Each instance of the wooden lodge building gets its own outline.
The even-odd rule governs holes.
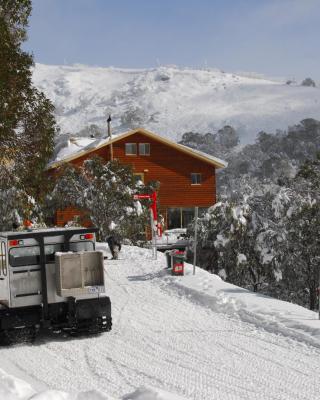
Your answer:
[[[145,184],[151,181],[160,181],[158,196],[160,207],[159,211],[165,220],[165,229],[169,229],[186,227],[193,217],[195,206],[204,209],[216,204],[216,169],[226,167],[226,162],[212,156],[176,143],[149,131],[140,128],[97,142],[96,146],[92,144],[86,148],[63,159],[50,164],[49,169],[54,169],[67,162],[80,166],[87,159],[96,155],[107,161],[117,159],[120,163],[132,166],[134,175],[138,176]],[[76,209],[70,208],[57,212],[57,225],[62,225],[71,220],[79,213]]]

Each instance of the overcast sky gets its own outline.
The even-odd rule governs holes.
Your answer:
[[[25,45],[26,49],[33,52],[36,62],[51,64],[72,64],[77,63],[91,65],[136,68],[142,68],[172,64],[191,67],[216,67],[230,72],[251,71],[273,76],[301,79],[308,76],[320,81],[320,0],[33,0],[33,13],[30,20],[29,39]]]

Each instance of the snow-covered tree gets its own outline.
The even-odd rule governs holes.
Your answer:
[[[302,120],[299,124],[289,127],[287,132],[279,131],[275,134],[260,132],[255,143],[225,151],[225,157],[229,166],[218,173],[219,196],[222,201],[208,211],[200,220],[199,247],[197,252],[198,262],[202,267],[219,274],[230,282],[246,287],[252,287],[272,296],[314,308],[316,300],[315,289],[318,285],[319,265],[319,186],[319,160],[315,156],[320,150],[320,122],[311,118]],[[221,145],[217,139],[217,135],[194,133],[190,132],[183,135],[183,144],[220,156]]]
[[[215,134],[210,133],[202,134],[195,132],[188,132],[184,133],[180,142],[179,143],[190,147],[196,149],[203,151],[209,154],[218,155],[221,157],[227,157],[232,150],[239,144],[239,137],[235,129],[228,125],[222,128]]]
[[[2,231],[15,229],[22,225],[24,220],[31,219],[38,223],[41,218],[41,209],[33,197],[29,195],[26,191],[19,187],[19,178],[13,174],[10,169],[10,165],[2,165],[0,168],[0,229]]]
[[[221,202],[210,208],[204,216],[199,222],[199,244],[200,262],[206,265],[206,268],[212,270],[217,273],[229,282],[236,284],[243,287],[251,287],[256,292],[264,283],[276,280],[275,267],[275,252],[273,247],[278,233],[275,225],[267,218],[259,214],[259,206],[264,206],[258,202],[263,200],[255,197],[254,201],[245,196],[242,202],[238,204],[227,202]]]
[[[260,132],[254,144],[249,144],[243,147],[240,151],[227,153],[225,158],[228,162],[228,167],[218,173],[217,177],[220,195],[224,198],[231,198],[236,201],[240,200],[243,192],[243,185],[248,185],[253,186],[261,192],[265,192],[269,191],[271,185],[283,184],[295,176],[298,169],[306,160],[314,158],[320,149],[320,122],[313,119],[305,119],[295,126],[289,127],[287,132],[283,132],[279,131],[275,134]]]
[[[152,185],[145,186],[140,182],[136,182],[133,175],[130,167],[121,164],[117,161],[112,161],[105,163],[98,156],[85,161],[82,167],[67,166],[60,173],[55,185],[50,201],[51,204],[55,204],[55,208],[63,208],[70,205],[75,206],[82,211],[84,220],[90,218],[93,224],[99,228],[100,232],[100,238],[104,240],[107,235],[117,232],[118,235],[129,239],[134,242],[143,239],[145,235],[145,227],[148,222],[149,215],[147,207],[143,207],[140,202],[134,201],[133,195],[137,193],[150,193],[153,189]],[[148,199],[143,203],[148,206]]]
[[[307,161],[300,169],[295,179],[292,181],[290,191],[290,199],[287,204],[280,212],[282,212],[286,239],[282,248],[283,254],[282,258],[283,280],[283,285],[288,294],[288,298],[302,305],[308,304],[310,309],[315,309],[316,305],[316,290],[319,286],[320,266],[320,237],[319,233],[320,219],[320,155],[317,160],[311,161]]]
[[[220,129],[215,136],[215,141],[223,148],[227,150],[229,150],[237,146],[240,142],[239,137],[236,131],[233,127],[227,125]]]

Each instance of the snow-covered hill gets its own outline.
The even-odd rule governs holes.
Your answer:
[[[56,107],[57,120],[62,129],[62,133],[75,133],[92,124],[105,128],[108,114],[112,114],[114,130],[117,132],[140,126],[177,141],[187,130],[201,133],[214,132],[228,123],[238,129],[243,142],[252,141],[261,129],[272,133],[277,129],[284,129],[306,118],[320,119],[320,88],[305,87],[294,84],[288,85],[283,81],[270,80],[256,77],[247,77],[215,70],[202,70],[182,69],[175,67],[161,67],[153,69],[135,70],[81,66],[53,66],[37,64],[34,71],[34,83],[52,100]]]
[[[317,314],[295,305],[266,297],[223,282],[219,277],[198,268],[194,277],[191,264],[186,266],[186,276],[173,277],[168,272],[164,255],[160,253],[157,261],[152,260],[150,250],[125,246],[118,261],[106,260],[105,265],[107,289],[112,301],[113,331],[97,336],[77,338],[60,337],[42,337],[33,345],[23,345],[0,349],[0,399],[13,400],[107,400],[115,399],[130,400],[212,400],[216,399],[231,400],[301,400],[318,398],[320,390],[319,370],[320,366],[320,323]]]

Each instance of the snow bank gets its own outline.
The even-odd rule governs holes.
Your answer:
[[[306,342],[320,348],[320,321],[317,313],[295,304],[283,301],[244,289],[226,282],[219,276],[197,267],[195,277],[193,274],[193,266],[185,262],[185,275],[181,277],[175,277],[170,275],[166,276],[166,280],[170,285],[183,292],[187,295],[189,299],[211,309],[216,312],[226,313],[245,322],[249,322],[270,332],[282,334],[297,340]],[[145,258],[148,250],[130,246],[124,246],[126,253],[136,261],[140,258]],[[98,243],[97,248],[104,251],[105,255],[111,255],[105,243]],[[167,265],[164,253],[158,252],[158,258],[162,263],[164,267]]]
[[[73,394],[61,391],[55,390],[46,390],[38,393],[34,390],[30,384],[18,378],[8,374],[4,371],[0,369],[0,399],[13,400],[116,400],[109,396],[101,394],[95,391],[84,392],[77,394]]]
[[[186,400],[186,398],[161,390],[152,388],[139,388],[134,392],[123,397],[123,400]]]
[[[185,269],[185,276],[178,278],[171,277],[171,284],[177,287],[178,290],[183,290],[194,301],[217,312],[226,313],[243,321],[251,323],[270,332],[283,335],[297,340],[306,342],[320,348],[320,321],[317,313],[292,303],[279,300],[235,286],[224,281],[217,275],[211,274],[204,270],[196,267],[196,275],[193,277],[193,266],[186,264]]]
[[[97,391],[90,391],[74,394],[56,390],[44,390],[46,391],[36,393],[30,384],[20,379],[8,374],[4,371],[0,369],[0,400],[7,400],[116,400],[116,399],[105,394],[100,393]],[[148,388],[142,387],[130,394],[123,396],[120,400],[187,400],[186,398],[155,388]]]
[[[0,369],[0,399],[13,400],[27,400],[31,398],[35,393],[32,387],[27,383],[22,380],[8,374],[4,371]]]

